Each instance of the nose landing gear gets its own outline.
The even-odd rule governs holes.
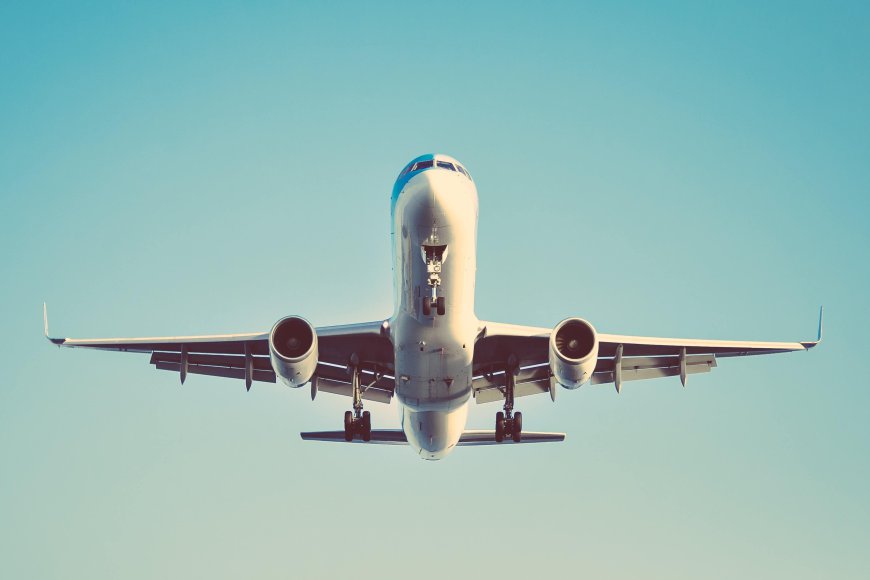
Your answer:
[[[495,432],[495,441],[501,443],[507,435],[515,442],[519,443],[521,440],[522,426],[522,412],[513,413],[516,375],[518,368],[515,358],[512,356],[505,371],[505,377],[506,383],[504,392],[505,398],[504,410],[496,413]]]
[[[428,297],[422,297],[422,309],[424,316],[431,316],[433,306],[435,307],[437,314],[443,316],[446,311],[445,298],[443,296],[434,298]]]
[[[447,245],[425,245],[421,247],[428,274],[427,283],[431,295],[422,297],[422,309],[424,316],[431,316],[434,307],[438,315],[442,316],[446,313],[445,298],[442,296],[438,296],[438,290],[441,285],[441,279],[442,265],[447,255]]]

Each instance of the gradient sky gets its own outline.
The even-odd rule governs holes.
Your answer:
[[[867,578],[870,574],[870,385],[867,378],[870,254],[870,7],[865,3],[659,3],[653,8],[621,3],[244,3],[0,3],[0,311],[4,335],[0,363],[0,578],[472,578],[553,578]],[[818,305],[826,305],[826,341],[814,352],[724,361],[709,375],[626,384],[619,397],[610,385],[519,400],[527,430],[566,430],[565,444],[457,450],[443,462],[422,462],[408,449],[303,443],[298,431],[338,428],[348,400],[271,385],[193,376],[180,388],[177,375],[152,370],[145,356],[54,349],[42,337],[42,301],[48,301],[52,335],[87,337],[265,331],[282,315],[298,313],[319,325],[385,318],[392,308],[388,194],[405,162],[431,150],[459,157],[475,178],[481,198],[477,311],[482,319],[551,326],[566,316],[586,316],[601,332],[753,340],[814,339]],[[376,428],[398,427],[396,407],[369,405]],[[497,405],[472,407],[469,428],[490,428]]]

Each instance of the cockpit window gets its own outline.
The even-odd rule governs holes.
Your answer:
[[[415,172],[435,167],[452,171],[457,171],[468,178],[468,179],[473,181],[470,175],[466,169],[457,163],[445,160],[428,159],[419,161],[410,164],[405,167],[400,174],[398,178],[403,178]]]

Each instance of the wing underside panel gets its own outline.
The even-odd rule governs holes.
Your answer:
[[[768,342],[667,338],[604,334],[598,334],[599,344],[598,359],[590,384],[624,382],[672,376],[679,376],[685,381],[685,375],[708,372],[717,366],[717,358],[724,358],[804,351],[813,348],[821,342],[823,310],[819,311],[818,335],[815,341],[795,342]],[[475,345],[473,390],[478,404],[504,399],[506,381],[504,372],[511,360],[519,366],[515,384],[515,397],[550,392],[549,354],[551,329],[490,322],[482,324],[479,339]],[[614,368],[619,360],[619,369]]]
[[[316,385],[316,390],[334,394],[352,397],[352,390],[351,377],[346,368],[320,363],[317,368],[316,374],[317,378]],[[395,388],[395,379],[389,375],[374,372],[368,369],[362,369],[360,373],[360,383],[362,391],[362,399],[383,403],[390,403]]]
[[[179,373],[183,381],[188,374],[223,377],[243,380],[248,389],[253,381],[275,383],[277,379],[269,357],[268,333],[97,339],[48,338],[53,344],[64,347],[151,354],[150,362],[156,369]],[[394,389],[392,344],[388,336],[386,322],[376,321],[364,323],[317,328],[318,346],[318,365],[315,373],[317,388],[312,390],[315,395],[318,391],[351,396],[351,381],[346,366],[354,354],[360,361],[363,399],[389,403]]]
[[[621,379],[624,382],[681,375],[680,357],[631,357],[622,359],[621,368]],[[519,397],[549,392],[551,373],[548,365],[521,368],[515,379],[515,397]],[[474,377],[473,386],[476,402],[480,404],[504,400],[506,380],[504,372]],[[716,357],[712,355],[695,355],[686,357],[686,374],[706,373],[716,366]],[[590,383],[594,385],[614,382],[614,373],[615,359],[599,359]]]

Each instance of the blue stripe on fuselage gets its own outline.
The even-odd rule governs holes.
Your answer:
[[[438,167],[432,167],[415,171],[410,171],[398,177],[394,185],[391,198],[391,221],[394,216],[394,212],[397,200],[402,190],[409,180],[423,171],[431,169],[435,169]],[[418,157],[406,164],[402,171],[404,172],[406,168],[412,166],[420,161],[435,160],[436,154],[430,153]]]

